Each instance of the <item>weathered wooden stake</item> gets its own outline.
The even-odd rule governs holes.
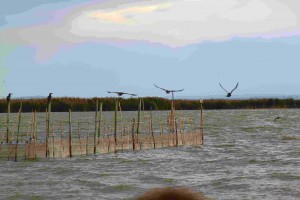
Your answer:
[[[150,113],[150,126],[152,137],[154,148],[155,149],[156,148],[155,137],[154,138],[153,124],[152,112],[152,108],[151,106]]]
[[[135,138],[134,133],[135,135],[134,131],[135,127],[135,119],[133,119],[132,126],[132,147],[134,151],[135,149]]]
[[[63,124],[64,126],[63,121],[60,121],[60,137],[62,149],[62,157],[64,157],[64,153],[65,153],[64,148],[64,144],[63,133],[63,128],[64,130],[63,126],[64,128]]]
[[[115,111],[114,126],[114,141],[116,147],[117,145],[117,121],[118,107],[118,98],[116,98],[115,107]]]
[[[97,136],[97,132],[98,128],[97,130],[98,122],[98,99],[96,102],[95,120],[95,124],[94,139],[94,149],[93,153],[96,154],[96,148],[97,144],[96,146]]]
[[[79,145],[80,151],[80,155],[82,155],[82,149],[81,136],[80,124],[78,122],[78,133]]]
[[[15,163],[17,160],[18,146],[19,138],[20,130],[21,120],[22,106],[22,100],[21,102],[18,114],[18,123],[17,138],[16,142],[15,157]],[[25,154],[26,156],[26,152],[25,150]]]
[[[69,108],[69,153],[70,159],[72,156],[72,131],[71,116],[71,111]]]
[[[177,122],[175,120],[175,126],[176,140],[176,147],[178,147],[178,135],[177,126]]]
[[[49,154],[48,153],[48,110],[46,107],[46,130],[45,143],[46,148],[45,146],[46,149],[45,150],[45,157],[47,158]]]
[[[103,104],[104,103],[100,102],[100,106],[99,111],[100,109],[99,113],[99,117],[98,130],[98,137],[97,135],[98,139],[98,144],[99,146],[101,132],[102,118]]]
[[[10,116],[10,103],[11,103],[10,99],[11,98],[7,99],[7,122],[6,137],[6,142],[8,145],[9,141],[9,130]]]
[[[161,147],[164,147],[164,142],[163,129],[163,125],[162,124],[158,125],[160,126],[160,135],[161,143]]]
[[[33,132],[34,146],[34,158],[36,161],[36,144],[37,140],[36,129],[36,111],[34,111],[33,114]]]
[[[201,99],[200,102],[200,128],[201,140],[202,146],[204,143],[204,139],[203,124],[203,99]]]
[[[52,151],[53,149],[52,153],[53,159],[55,156],[55,137],[54,128],[52,128]]]
[[[137,127],[136,134],[139,135],[140,129],[140,123],[141,109],[142,100],[140,99],[139,101],[138,112]]]
[[[88,122],[88,129],[86,139],[86,155],[88,155],[89,139],[89,135],[90,127]]]

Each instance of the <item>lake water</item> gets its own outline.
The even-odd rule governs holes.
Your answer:
[[[202,147],[192,146],[186,146],[148,150],[120,152],[115,154],[104,154],[71,158],[42,160],[35,162],[24,161],[20,162],[6,161],[0,161],[0,199],[109,199],[113,200],[120,199],[133,199],[151,188],[171,186],[182,186],[191,188],[195,191],[203,192],[206,196],[215,199],[300,199],[300,109],[290,109],[288,110],[234,110],[204,111],[204,121],[205,143]],[[77,113],[77,117],[82,118],[93,117],[92,113]],[[200,111],[184,111],[188,114],[198,117]],[[129,115],[133,112],[122,112],[123,116]],[[275,116],[283,117],[281,119],[274,121]],[[2,121],[6,115],[1,114]],[[107,111],[106,115],[113,115]]]

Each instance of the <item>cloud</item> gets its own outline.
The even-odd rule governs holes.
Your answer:
[[[285,5],[276,0],[263,1],[261,0],[244,0],[240,1],[234,0],[201,0],[203,1],[189,0],[182,1],[174,0],[169,0],[159,4],[155,1],[121,5],[112,8],[87,10],[83,12],[71,21],[71,33],[80,37],[86,37],[112,40],[116,39],[131,40],[141,40],[163,44],[175,47],[187,45],[207,40],[218,41],[238,37],[264,36],[270,34],[286,31],[294,31],[300,28],[298,23],[297,25],[298,16],[294,13]]]
[[[67,4],[60,8],[53,6],[53,10],[46,5],[41,8],[46,9],[48,13],[46,19],[50,20],[42,24],[28,25],[17,27],[10,27],[8,24],[23,21],[22,16],[25,18],[30,15],[30,11],[16,15],[16,17],[6,18],[7,22],[6,27],[0,27],[0,43],[9,43],[29,45],[37,49],[37,60],[43,60],[49,58],[52,54],[62,47],[66,47],[86,42],[101,42],[118,43],[121,41],[143,41],[151,43],[157,43],[173,47],[178,47],[198,43],[204,41],[221,41],[237,37],[278,37],[299,34],[300,26],[299,22],[300,13],[296,11],[295,7],[299,7],[295,0],[289,0],[285,1],[279,0],[200,0],[154,0],[150,1],[124,0],[100,1],[95,0],[85,4]],[[39,7],[33,9],[38,13]]]
[[[98,19],[99,21],[116,23],[123,24],[135,24],[136,21],[131,19],[132,14],[141,13],[148,14],[152,13],[156,11],[160,11],[170,7],[171,3],[165,3],[161,4],[156,4],[152,5],[127,7],[128,8],[121,9],[114,11],[107,12],[103,11],[100,11],[90,12],[87,16],[94,19]]]

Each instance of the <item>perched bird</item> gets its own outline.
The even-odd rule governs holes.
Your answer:
[[[48,97],[47,98],[47,104],[49,104],[51,102],[52,98],[52,96],[50,96],[54,93],[49,93]]]
[[[12,93],[9,93],[7,97],[6,96],[6,101],[9,102],[11,98]]]
[[[220,87],[227,92],[226,98],[227,97],[231,97],[232,95],[232,93],[238,86],[239,83],[236,84],[235,88],[231,90],[231,92],[228,92],[219,82]]]
[[[116,92],[106,91],[109,93],[114,93],[118,94],[119,98],[120,97],[125,94],[133,96],[137,96],[138,95],[129,93],[121,92]]]
[[[171,93],[172,95],[172,100],[174,100],[174,94],[172,93],[176,92],[180,92],[184,90],[185,89],[175,90],[170,90],[162,88],[154,84],[154,86],[160,89],[165,91],[167,95],[168,94]]]

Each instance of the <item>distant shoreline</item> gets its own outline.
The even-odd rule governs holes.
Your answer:
[[[300,108],[300,100],[291,98],[257,98],[253,99],[203,99],[203,106],[205,110],[232,109],[259,109],[292,108]],[[91,98],[61,97],[57,98],[53,98],[51,108],[52,112],[68,112],[70,108],[73,112],[86,111],[96,111],[96,101],[103,103],[103,111],[113,111],[115,108],[115,102],[117,98],[109,98],[111,97],[99,98],[95,97]],[[35,99],[11,99],[11,112],[18,112],[22,100],[22,112],[45,112],[47,106],[47,102],[46,98],[39,99],[33,98]],[[171,106],[171,100],[166,98],[154,97],[144,97],[142,100],[142,108],[145,110],[170,110]],[[199,100],[181,99],[176,99],[175,104],[176,110],[199,110],[200,106]],[[140,98],[126,98],[120,100],[121,107],[122,111],[136,111],[138,108]],[[7,113],[7,104],[5,99],[0,99],[0,113]]]

